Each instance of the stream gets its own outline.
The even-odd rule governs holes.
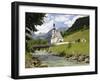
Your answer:
[[[53,67],[66,66],[71,66],[80,65],[84,65],[81,63],[79,63],[75,61],[70,61],[65,58],[66,57],[62,57],[52,54],[54,53],[49,53],[44,50],[45,51],[35,51],[35,53],[33,53],[33,56],[38,58],[42,63],[47,65],[49,67]]]

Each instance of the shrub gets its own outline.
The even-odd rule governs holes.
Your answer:
[[[65,51],[61,51],[59,54],[59,56],[66,56],[66,55]]]
[[[71,48],[72,44],[70,42],[67,47],[70,48]]]
[[[28,40],[26,43],[26,51],[29,52],[34,52],[34,49],[32,49],[34,45],[42,45],[47,44],[47,40],[39,39],[35,40],[31,39],[33,40]]]
[[[32,54],[26,52],[25,57],[25,68],[31,68],[32,66]]]

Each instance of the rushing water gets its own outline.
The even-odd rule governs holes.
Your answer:
[[[42,63],[48,65],[46,66],[51,67],[64,66],[68,66],[79,65],[83,65],[81,63],[77,63],[76,61],[71,62],[73,61],[68,61],[65,57],[55,56],[54,54],[46,52],[47,51],[35,51],[37,52],[33,53],[33,56],[38,58]]]

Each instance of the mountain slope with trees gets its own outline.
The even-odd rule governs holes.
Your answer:
[[[53,47],[52,46],[50,50],[53,51],[58,52],[58,53],[62,52],[66,55],[69,54],[73,54],[77,55],[75,54],[85,55],[83,54],[89,55],[89,16],[85,17],[83,17],[76,20],[74,24],[71,26],[73,27],[71,27],[66,31],[65,31],[63,35],[64,41],[65,42],[69,42],[69,44],[61,45]]]
[[[89,29],[89,16],[86,17],[78,18],[70,28],[64,32],[62,34],[63,37],[67,35],[71,34],[80,30]]]

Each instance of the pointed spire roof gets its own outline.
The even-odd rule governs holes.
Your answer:
[[[53,30],[56,30],[55,25],[55,23],[53,23]]]

